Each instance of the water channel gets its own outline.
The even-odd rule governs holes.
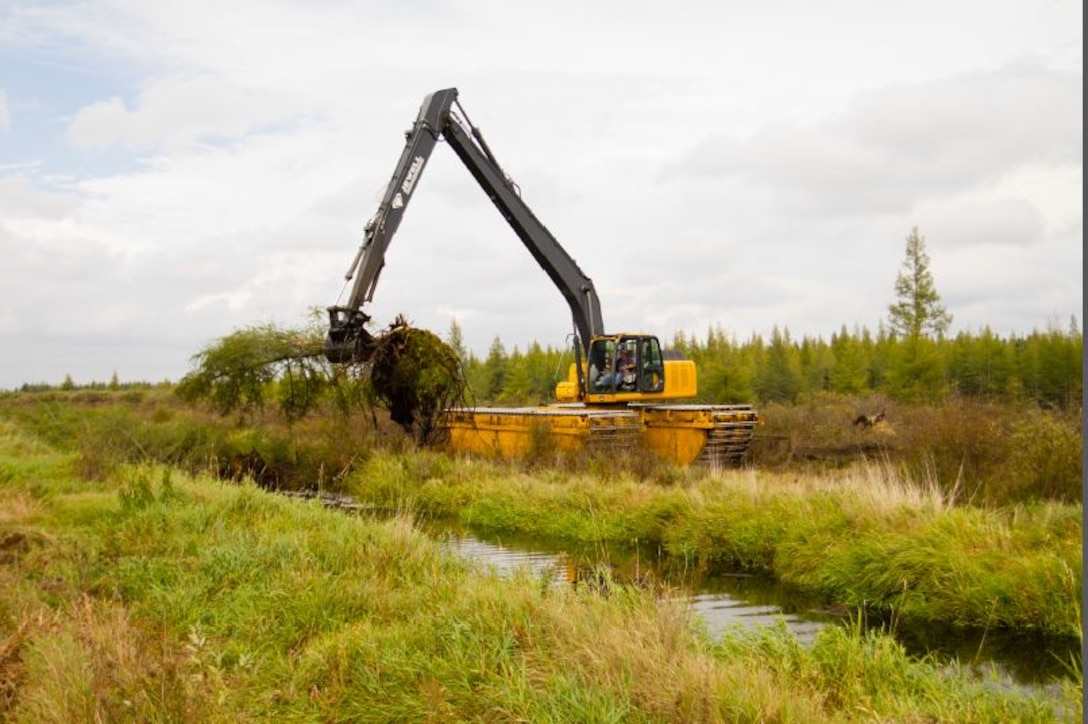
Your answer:
[[[421,527],[457,554],[506,575],[525,567],[537,575],[550,577],[556,585],[598,584],[602,581],[628,582],[645,581],[660,583],[684,596],[713,638],[736,628],[785,625],[803,643],[811,642],[821,628],[849,623],[851,611],[825,604],[817,598],[768,578],[740,573],[703,574],[681,561],[644,546],[619,550],[602,546],[580,551],[568,545],[517,536],[484,534],[466,529],[454,522],[431,520]],[[958,661],[983,678],[1005,686],[1052,694],[1060,679],[1071,676],[1070,662],[1082,659],[1078,641],[1057,641],[999,631],[919,630],[872,620],[869,624],[890,630],[912,656],[930,655],[940,662]]]

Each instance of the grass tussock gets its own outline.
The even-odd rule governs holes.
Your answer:
[[[12,473],[0,486],[7,497],[28,496],[38,502],[0,523],[3,536],[22,536],[0,568],[0,716],[9,721],[636,721],[838,721],[859,718],[905,721],[1058,721],[1080,714],[1073,696],[1059,702],[998,689],[910,660],[888,639],[848,632],[825,634],[812,649],[801,648],[785,630],[709,643],[679,604],[618,585],[608,595],[588,589],[558,589],[527,572],[511,580],[472,570],[419,532],[405,516],[384,520],[346,516],[268,494],[251,485],[236,486],[166,468],[121,466],[115,476],[76,489],[63,466],[41,477]],[[417,481],[416,501],[424,501],[447,477],[478,481],[479,470],[440,458],[412,462],[390,458],[367,467]],[[620,502],[581,481],[556,477],[548,486],[571,489],[584,510],[598,513],[597,533],[610,528]],[[514,482],[529,501],[540,482],[528,477]],[[695,485],[671,493],[712,496],[712,490]],[[620,482],[643,503],[655,502],[650,493]],[[749,485],[748,497],[770,495]]]
[[[930,478],[915,480],[901,467],[871,464],[818,474],[780,474],[743,470],[699,474],[691,470],[676,485],[660,486],[627,476],[611,479],[605,486],[589,475],[554,470],[535,473],[449,458],[405,458],[376,454],[345,483],[360,499],[421,514],[456,518],[470,527],[590,544],[650,544],[704,569],[743,569],[765,573],[823,596],[830,603],[843,604],[918,624],[1033,630],[1056,636],[1080,636],[1081,507],[1047,502],[1001,509],[963,507]]]

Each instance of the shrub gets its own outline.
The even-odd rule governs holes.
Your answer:
[[[957,502],[983,502],[976,498],[983,489],[985,481],[991,478],[1001,467],[1006,449],[1006,427],[1012,413],[1009,407],[961,399],[954,399],[944,404],[935,406],[921,405],[903,409],[903,422],[896,428],[900,459],[905,462],[913,478],[933,481],[947,497]]]
[[[1008,441],[1007,458],[1000,474],[988,481],[987,498],[1000,503],[1010,503],[1031,500],[1051,500],[1074,503],[1081,502],[1083,473],[1083,422],[1079,415],[1037,411],[1019,418],[1014,422]]]

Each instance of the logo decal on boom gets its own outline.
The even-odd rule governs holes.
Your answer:
[[[397,192],[394,197],[392,201],[391,205],[393,209],[398,209],[404,206],[403,198],[400,192]]]
[[[413,161],[402,184],[401,189],[405,195],[409,195],[413,189],[414,185],[418,178],[424,162],[423,156],[416,156]]]

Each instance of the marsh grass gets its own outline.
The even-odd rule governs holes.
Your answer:
[[[0,393],[0,419],[7,420],[58,450],[74,454],[72,471],[82,480],[107,480],[125,464],[156,463],[171,465],[193,473],[221,470],[232,460],[256,452],[265,463],[278,486],[287,489],[312,488],[336,490],[345,474],[380,440],[387,449],[411,449],[400,434],[391,434],[384,424],[359,415],[345,415],[334,407],[289,425],[272,415],[252,415],[244,424],[236,419],[222,418],[203,408],[184,406],[169,388],[143,391],[88,390],[72,392]]]
[[[759,412],[763,421],[746,461],[765,471],[809,477],[840,474],[862,459],[901,467],[910,479],[933,485],[954,505],[1003,506],[1050,501],[1080,504],[1082,491],[1082,416],[1078,410],[1040,410],[1031,405],[952,397],[940,403],[903,404],[880,396],[857,397],[824,393],[803,397],[797,405],[769,404]],[[315,488],[339,492],[349,475],[375,450],[409,453],[418,447],[383,414],[354,414],[334,401],[289,424],[272,411],[255,412],[244,421],[219,417],[207,408],[187,406],[168,386],[143,389],[100,389],[0,394],[0,417],[13,420],[56,448],[76,452],[79,478],[106,480],[119,465],[138,462],[166,463],[194,473],[215,468],[236,457],[256,452],[274,472],[275,485],[286,489]],[[560,452],[544,429],[533,431],[531,449],[516,466],[529,474],[557,468],[569,474],[584,472],[603,480],[628,477],[665,486],[685,486],[693,472],[666,464],[640,449],[621,456],[593,451]],[[886,408],[887,419],[874,429],[854,426],[856,415]]]
[[[444,553],[403,515],[382,520],[344,515],[265,493],[251,485],[230,485],[157,466],[123,466],[105,481],[72,481],[70,468],[62,465],[15,469],[0,485],[6,500],[33,500],[6,513],[0,531],[20,542],[0,569],[0,719],[16,722],[125,721],[771,721],[817,722],[862,719],[909,721],[1056,721],[1080,715],[1074,697],[1063,703],[1001,690],[909,660],[888,638],[851,632],[825,634],[808,650],[784,630],[732,636],[712,644],[681,604],[632,588],[555,588],[526,572],[507,579],[474,569]],[[435,506],[442,480],[461,480],[461,497],[493,470],[442,458],[406,459],[369,460],[365,469],[415,487],[414,500]],[[584,534],[609,532],[626,493],[642,505],[659,504],[652,492],[623,481],[617,493],[596,492],[587,480],[556,475],[547,482],[557,509],[565,489],[598,519]],[[683,513],[683,494],[714,495],[694,482],[692,490],[661,490],[682,503],[617,527],[656,526]],[[9,428],[0,433],[0,461],[9,464],[11,450],[25,444]],[[528,476],[514,482],[531,502],[541,481]],[[47,447],[19,450],[50,459]],[[749,482],[744,496],[768,497]]]
[[[188,460],[186,470],[198,472],[210,449],[237,450],[259,449],[273,465],[295,464],[312,470],[315,487],[345,490],[386,511],[455,518],[486,530],[515,532],[589,544],[651,545],[705,569],[738,568],[768,573],[834,603],[864,607],[889,618],[980,628],[994,627],[1030,629],[1061,636],[1080,636],[1079,584],[1082,579],[1080,505],[1024,503],[994,509],[963,505],[974,495],[966,484],[942,484],[937,466],[921,470],[886,459],[829,471],[681,470],[661,466],[649,472],[602,458],[586,459],[586,468],[494,464],[423,450],[384,450],[369,443],[366,429],[346,430],[335,420],[310,419],[299,424],[300,436],[326,440],[324,449],[292,447],[286,440],[257,430],[199,431],[199,421],[174,413],[158,390],[115,406],[125,393],[100,393],[101,398],[82,402],[99,416],[87,423],[84,409],[70,409],[62,398],[30,404],[23,395],[6,409],[36,434],[18,432],[13,421],[0,423],[0,448],[11,451],[0,462],[0,479],[52,480],[51,490],[62,484],[80,493],[89,516],[103,504],[85,482],[118,480],[129,460]],[[97,432],[69,452],[46,446],[39,439],[62,439],[87,427]],[[8,498],[9,507],[35,505],[45,493],[30,484]],[[139,499],[139,480],[129,480],[122,489]],[[1063,450],[1058,433],[1046,437]],[[78,519],[80,505],[66,513]],[[830,423],[816,426],[830,435]]]
[[[525,534],[585,544],[652,545],[707,570],[740,569],[769,574],[836,604],[859,608],[896,621],[984,629],[993,627],[1032,630],[1063,637],[1080,637],[1081,532],[1080,507],[1047,502],[992,510],[954,505],[953,495],[928,478],[915,480],[899,465],[871,463],[828,474],[778,474],[747,470],[687,474],[681,482],[664,487],[622,475],[603,484],[589,475],[553,470],[542,474],[466,460],[429,464],[430,474],[423,480],[398,459],[377,455],[345,484],[363,500],[391,503],[428,515],[457,518],[463,524],[484,530]]]

